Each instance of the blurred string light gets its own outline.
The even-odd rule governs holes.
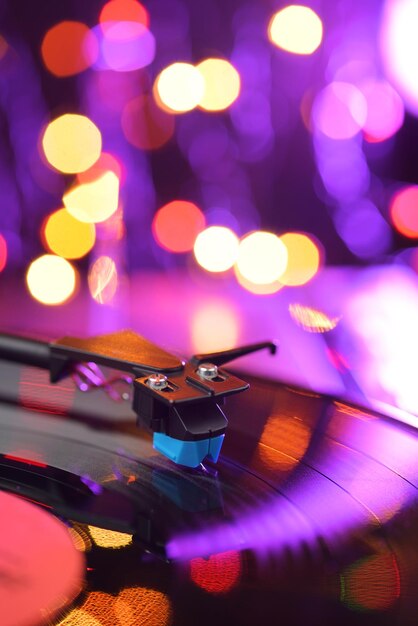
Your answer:
[[[416,25],[418,21],[418,0],[386,0],[383,9],[380,30],[380,50],[386,74],[388,78],[402,97],[406,106],[414,115],[418,115],[418,83],[416,77],[416,61],[418,54],[418,42]]]
[[[317,96],[314,103],[312,113],[315,128],[331,139],[342,140],[351,138],[360,132],[364,126],[367,118],[367,103],[366,99],[360,90],[355,86],[349,83],[336,81],[326,86]]]
[[[256,231],[243,238],[239,246],[237,261],[237,268],[244,278],[253,283],[262,285],[272,283],[279,280],[286,270],[288,259],[288,254],[287,249],[283,242],[273,233],[261,231]]]
[[[220,226],[212,226],[201,232],[197,237],[194,246],[194,255],[199,265],[211,273],[223,272],[233,267],[238,255],[239,240],[233,231],[228,228]]]
[[[131,22],[141,24],[147,28],[149,25],[149,16],[147,10],[141,3],[136,0],[111,0],[103,6],[99,17],[99,21],[104,31],[114,22]]]
[[[390,216],[394,226],[403,235],[410,238],[418,238],[418,186],[408,186],[396,192],[391,199],[390,204]]]
[[[200,71],[196,67],[189,63],[177,62],[165,68],[159,75],[156,80],[154,87],[154,92],[158,104],[170,112],[181,113],[190,111],[196,107],[201,101],[204,95],[205,86],[204,79]]]
[[[113,259],[105,255],[99,257],[93,264],[90,269],[88,275],[88,284],[90,293],[93,299],[100,304],[109,304],[112,300],[116,292],[118,285],[118,277],[116,265]]]
[[[70,174],[82,172],[90,168],[100,156],[102,145],[101,133],[95,124],[88,118],[82,115],[74,114],[65,114],[49,123],[42,137],[42,147],[48,163],[61,172]]]
[[[153,98],[146,94],[142,94],[137,97],[129,101],[124,107],[121,120],[122,130],[128,142],[137,148],[143,150],[154,150],[159,148],[169,141],[174,133],[175,127],[174,116],[165,112],[158,107]]]
[[[280,281],[283,285],[292,286],[303,285],[310,281],[317,273],[320,267],[321,259],[320,250],[312,238],[305,234],[301,233],[286,233],[280,237],[281,242],[284,244],[287,250],[288,258],[286,269],[280,277]]]
[[[199,106],[208,111],[219,111],[224,110],[230,106],[238,97],[240,92],[240,77],[238,72],[230,62],[224,59],[209,58],[196,65],[197,70],[201,73],[204,83],[204,89],[203,94],[199,102]]]
[[[301,55],[309,55],[316,51],[322,42],[323,30],[322,22],[319,17],[311,8],[300,5],[291,5],[282,9],[273,15],[270,21],[268,29],[268,34],[271,41],[278,47],[288,52]]]
[[[370,79],[361,83],[359,87],[366,101],[367,109],[366,117],[363,126],[364,137],[368,142],[373,143],[384,141],[395,134],[403,124],[404,118],[404,107],[402,99],[389,83],[383,80],[378,80]]]
[[[64,303],[74,293],[76,285],[76,273],[72,265],[66,260],[58,256],[46,254],[31,262],[26,275],[26,282],[29,290],[33,298],[46,305],[56,305]]]
[[[71,76],[82,72],[87,69],[96,61],[98,54],[98,42],[93,32],[84,24],[80,22],[70,21],[63,21],[50,28],[45,35],[41,47],[41,53],[44,64],[49,71],[56,76],[61,77]]]
[[[6,266],[7,260],[7,244],[5,238],[0,233],[0,272],[3,271]]]
[[[59,256],[69,259],[77,259],[86,255],[93,248],[95,241],[95,228],[93,224],[83,223],[76,219],[65,209],[60,209],[49,216],[46,221],[43,228],[43,234],[48,248],[52,252]]]
[[[160,208],[155,215],[152,224],[153,235],[160,246],[172,252],[180,253],[187,252],[192,250],[197,236],[205,227],[205,218],[201,210],[194,203],[182,200],[177,200],[169,203]]]
[[[119,197],[119,180],[114,172],[108,171],[98,178],[90,182],[77,185],[69,190],[63,197],[63,202],[66,208],[73,217],[82,222],[89,223],[99,223],[105,221],[115,213],[118,207]]]

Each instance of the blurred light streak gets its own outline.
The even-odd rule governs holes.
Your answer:
[[[70,409],[73,403],[75,391],[75,387],[71,378],[66,378],[62,380],[57,384],[50,383],[49,373],[42,369],[27,367],[23,367],[20,373],[19,390],[18,395],[20,404],[25,407],[31,410],[38,411],[54,415],[65,415]]]
[[[124,547],[132,543],[132,535],[120,532],[105,529],[89,525],[88,528],[91,537],[96,545],[105,548],[110,548],[115,549],[119,548]]]
[[[288,52],[301,55],[309,55],[316,51],[322,42],[323,30],[322,22],[318,15],[310,8],[302,5],[289,5],[274,14],[270,21],[268,28],[269,39],[278,47]]]
[[[190,576],[192,581],[199,587],[205,591],[212,594],[219,594],[228,593],[238,584],[242,569],[241,558],[241,554],[237,551],[231,551],[212,555],[208,559],[198,558],[190,560]]]
[[[248,235],[241,240],[239,247],[237,262],[237,267],[240,273],[248,280],[253,283],[262,285],[272,283],[280,279],[286,270],[288,259],[288,255],[286,247],[278,237],[271,232],[257,231]]]
[[[195,352],[209,352],[227,349],[236,346],[240,335],[240,320],[238,314],[229,302],[219,299],[209,299],[192,312],[191,323],[192,347]]]
[[[169,112],[184,113],[192,110],[201,102],[204,94],[205,85],[203,77],[197,68],[189,63],[177,62],[167,67],[160,73],[155,82],[154,87],[154,93],[158,105],[169,110]]]
[[[105,32],[108,26],[115,22],[132,22],[144,25],[145,27],[149,27],[149,16],[147,10],[141,3],[136,0],[111,0],[105,4],[100,12],[99,21],[104,32]]]
[[[121,121],[123,133],[130,144],[141,150],[154,150],[159,148],[169,141],[174,134],[175,126],[174,118],[172,114],[168,114],[159,108],[151,96],[144,94],[138,96],[127,103],[123,110]]]
[[[46,305],[56,305],[64,303],[74,293],[76,286],[76,272],[70,263],[64,259],[53,255],[47,254],[38,258],[31,263],[27,271],[26,278],[27,287],[33,298]]]
[[[196,260],[200,266],[210,272],[223,272],[232,268],[237,258],[238,252],[239,242],[238,238],[233,231],[228,228],[220,226],[212,226],[200,232],[197,237],[194,246],[194,253]]]
[[[102,145],[101,133],[95,124],[88,118],[82,115],[74,114],[65,114],[49,123],[42,137],[42,145],[47,161],[55,168],[64,173],[78,173],[87,170],[97,161],[100,156]]]
[[[280,236],[280,240],[286,247],[288,255],[288,259],[286,268],[284,272],[280,277],[280,281],[283,285],[292,286],[303,285],[310,281],[317,273],[321,264],[321,255],[318,247],[311,236],[301,233],[287,233]]]
[[[400,97],[387,81],[369,80],[360,84],[359,87],[366,100],[367,106],[367,113],[365,122],[363,126],[363,131],[366,141],[373,143],[383,141],[394,135],[402,125],[404,120],[404,106]]]
[[[390,217],[396,229],[403,235],[410,238],[418,238],[418,186],[408,186],[396,192],[391,199],[390,204]]]
[[[371,259],[385,253],[390,249],[392,242],[392,230],[375,205],[370,200],[364,199],[353,205],[343,205],[337,209],[334,218],[334,223],[338,233],[351,252],[361,259]]]
[[[60,209],[48,217],[43,227],[43,234],[47,245],[50,251],[59,256],[69,259],[78,259],[88,254],[93,247],[95,242],[95,225],[83,223],[74,218],[66,209]]]
[[[407,108],[413,115],[418,115],[418,83],[416,79],[416,60],[418,53],[417,23],[418,19],[418,0],[386,0],[383,7],[379,36],[380,42],[380,51],[385,71],[388,79],[394,86],[404,101]]]
[[[64,194],[63,198],[63,202],[66,208],[73,217],[82,222],[89,223],[99,223],[105,221],[115,213],[118,207],[119,197],[119,180],[114,172],[108,171],[96,179],[90,182],[77,185]]]
[[[94,33],[90,31],[86,25],[80,22],[70,21],[63,21],[50,28],[45,35],[41,47],[41,52],[44,64],[49,71],[56,76],[61,77],[71,76],[77,74],[86,70],[96,61],[98,53],[98,43]]]
[[[115,262],[109,256],[100,256],[93,264],[90,269],[88,275],[88,284],[90,293],[93,299],[100,304],[109,304],[112,300],[116,292],[118,284],[118,276]]]
[[[0,272],[3,271],[6,266],[7,262],[8,251],[7,250],[7,244],[5,238],[0,233]]]
[[[238,97],[240,92],[240,77],[237,71],[231,63],[225,59],[209,58],[197,64],[196,68],[202,75],[204,82],[204,90],[202,98],[199,102],[199,106],[208,111],[221,111],[231,106]]]
[[[367,119],[367,103],[366,99],[360,90],[355,86],[349,83],[335,81],[326,86],[316,97],[314,103],[312,111],[312,119],[316,129],[331,139],[341,140],[353,137],[361,131]]]
[[[205,217],[201,210],[192,202],[181,200],[175,200],[165,205],[158,210],[154,217],[152,224],[152,230],[155,239],[160,246],[172,252],[181,253],[187,252],[192,250],[197,236],[205,227]]]
[[[324,333],[333,330],[338,324],[341,318],[339,317],[330,317],[323,312],[313,308],[295,303],[289,304],[289,312],[294,321],[305,331],[315,333]]]

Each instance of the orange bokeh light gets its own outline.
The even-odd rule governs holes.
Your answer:
[[[41,47],[41,53],[44,64],[49,71],[56,76],[61,77],[65,77],[77,74],[87,69],[96,61],[98,54],[98,43],[95,36],[86,25],[80,22],[72,21],[64,21],[57,24],[47,31],[44,37]]]
[[[167,113],[157,106],[152,97],[144,94],[137,97],[128,102],[123,110],[121,122],[124,135],[129,143],[142,150],[149,150],[156,149],[167,143],[174,133],[175,124],[173,115]]]
[[[5,268],[7,261],[7,246],[6,241],[2,235],[0,233],[0,272]]]
[[[153,233],[156,240],[160,246],[172,252],[181,253],[192,250],[197,236],[205,227],[205,218],[202,212],[196,205],[191,202],[181,200],[177,200],[169,203],[159,209],[155,215],[152,226]]]
[[[149,16],[147,11],[143,5],[135,0],[111,0],[104,5],[99,17],[99,21],[102,25],[102,29],[106,32],[106,23],[117,22],[134,22],[142,24],[147,27],[149,26]]]
[[[296,286],[306,284],[315,276],[319,269],[321,261],[321,257],[319,249],[315,242],[308,235],[301,233],[287,233],[279,237],[286,247],[288,254],[288,261],[285,271],[280,278],[281,283],[288,286]]]
[[[396,229],[403,235],[410,238],[418,238],[418,186],[410,186],[398,191],[392,198],[390,205],[390,213],[391,219]]]
[[[208,559],[196,558],[190,561],[190,574],[191,578],[195,584],[209,593],[217,594],[226,593],[235,587],[239,580],[242,567],[240,553],[236,551],[231,551],[212,555]]]

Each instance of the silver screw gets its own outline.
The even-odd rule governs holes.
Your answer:
[[[203,363],[198,366],[197,372],[200,377],[204,379],[211,380],[217,377],[218,375],[218,369],[216,365],[211,363]]]
[[[146,382],[148,386],[152,389],[157,390],[161,390],[165,389],[168,385],[168,378],[164,374],[160,374],[156,373],[157,374],[151,374],[148,378]]]

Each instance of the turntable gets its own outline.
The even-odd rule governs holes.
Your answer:
[[[340,358],[339,371],[354,400],[298,384],[278,381],[259,372],[269,362],[277,364],[284,356],[259,353],[246,357],[245,367],[221,368],[218,376],[248,390],[229,396],[222,410],[229,423],[218,462],[210,453],[190,468],[153,447],[152,420],[138,425],[133,394],[132,372],[141,381],[155,374],[150,366],[114,368],[117,363],[87,349],[86,340],[62,340],[51,346],[37,341],[38,355],[31,360],[6,351],[3,335],[0,389],[0,501],[2,505],[0,559],[4,626],[150,624],[161,625],[285,623],[290,624],[414,624],[416,612],[415,582],[418,576],[417,538],[418,437],[414,427],[397,419],[408,414],[368,401]],[[176,363],[163,363],[162,369],[175,367],[167,382],[181,387],[191,368],[198,369],[199,357],[187,365],[170,352]],[[52,353],[55,359],[52,383],[44,366]],[[125,334],[125,346],[134,344],[138,336]],[[328,351],[333,347],[330,332],[325,340]],[[307,359],[312,336],[307,332]],[[204,388],[198,383],[193,392]]]

